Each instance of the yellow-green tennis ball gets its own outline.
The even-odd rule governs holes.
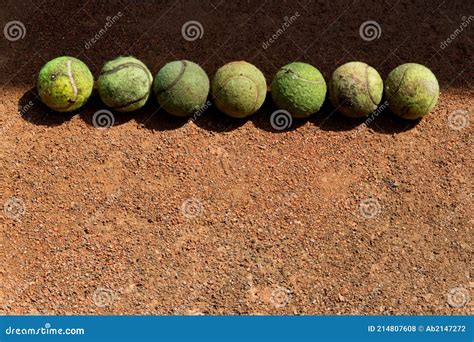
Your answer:
[[[363,62],[350,62],[340,66],[333,72],[329,85],[329,98],[334,107],[340,112],[346,116],[355,118],[366,116],[376,110],[382,98],[383,92],[383,81],[379,74],[375,69]]]
[[[178,116],[185,116],[189,115],[203,107],[208,97],[210,85],[209,78],[203,69],[198,65],[189,61],[183,60],[181,61],[175,61],[168,63],[159,71],[155,77],[153,87],[156,98],[158,102],[168,113]]]
[[[152,75],[144,63],[133,57],[119,57],[106,63],[103,67],[97,82],[97,89],[102,100],[106,105],[119,112],[128,112],[136,110],[144,106],[149,96],[153,79]]]
[[[422,65],[414,63],[407,63],[399,66],[390,72],[385,81],[385,94],[389,104],[389,109],[395,114],[402,118],[412,120],[423,117],[431,111],[437,103],[439,95],[439,84],[434,74],[426,67]]]
[[[218,69],[211,83],[211,90],[214,101],[219,110],[232,117],[241,118],[245,117],[254,113],[261,107],[265,100],[267,89],[266,79],[260,70],[250,63],[243,61],[236,61],[226,64]]]
[[[91,94],[94,83],[93,77],[88,67],[81,61],[73,57],[63,56],[54,59],[45,64],[39,72],[37,84],[38,93],[43,102],[50,108],[59,112],[69,112],[80,108],[87,100]]]
[[[271,88],[272,97],[277,107],[288,111],[294,118],[302,118],[307,117],[316,112],[320,109],[325,99],[327,88],[324,78],[320,71],[311,65],[300,62],[294,62],[284,66],[278,71],[273,80]]]

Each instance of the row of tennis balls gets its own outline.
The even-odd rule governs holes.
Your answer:
[[[215,103],[219,110],[230,116],[240,118],[253,114],[262,106],[268,90],[265,77],[257,67],[245,61],[230,62],[219,68],[211,82],[205,72],[199,65],[186,60],[169,62],[153,77],[146,65],[134,57],[119,57],[106,63],[101,70],[96,86],[102,100],[106,105],[119,112],[127,112],[139,109],[146,103],[152,88],[158,102],[162,108],[171,114],[178,116],[187,116],[193,114],[205,105],[210,89]],[[437,103],[439,92],[438,82],[434,74],[426,67],[415,63],[402,64],[390,72],[384,83],[378,72],[370,66],[361,62],[349,62],[337,68],[332,75],[329,84],[329,98],[334,107],[343,114],[350,117],[364,117],[375,111],[382,100],[384,90],[391,111],[402,118],[415,119],[422,117],[431,111]],[[81,61],[73,57],[63,56],[54,59],[44,65],[39,74],[37,88],[42,101],[53,110],[67,112],[80,108],[87,100],[91,94],[94,86],[94,79],[88,67]],[[323,76],[318,69],[307,63],[293,62],[281,68],[276,74],[271,85],[271,93],[276,106],[289,112],[293,117],[300,118],[307,117],[320,109],[326,97],[327,87]]]

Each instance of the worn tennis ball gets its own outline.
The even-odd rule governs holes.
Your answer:
[[[294,118],[302,118],[307,117],[316,112],[320,109],[325,99],[327,88],[323,75],[314,67],[306,63],[298,62],[294,62],[284,66],[278,71],[273,80],[271,87],[272,98],[277,107],[288,111]]]
[[[406,63],[397,67],[390,72],[385,81],[385,94],[389,104],[389,109],[395,114],[402,118],[412,120],[423,117],[431,111],[437,103],[439,95],[439,84],[434,74],[426,67],[422,65],[414,63]]]
[[[214,101],[219,110],[232,117],[241,118],[245,117],[254,113],[261,107],[265,100],[267,90],[267,86],[265,78],[261,71],[253,65],[244,61],[237,61],[226,64],[218,69],[211,83],[211,90]]]
[[[37,84],[38,93],[43,102],[50,108],[59,112],[69,112],[80,108],[87,100],[91,94],[94,83],[93,77],[88,67],[81,61],[73,57],[65,56],[60,56],[46,63],[39,72]]]
[[[97,82],[97,89],[102,100],[106,105],[119,112],[128,112],[136,110],[144,106],[149,96],[153,79],[152,75],[144,63],[133,57],[119,57],[106,63],[103,67]]]
[[[178,116],[187,116],[198,110],[204,106],[208,96],[210,85],[209,78],[203,69],[198,65],[192,62],[185,60],[180,61],[175,61],[168,63],[159,71],[155,77],[153,87],[156,98],[159,104],[169,113]]]
[[[376,110],[382,98],[383,92],[383,81],[379,74],[375,69],[363,62],[350,62],[339,66],[333,73],[329,85],[329,98],[334,107],[340,112],[346,116],[355,118],[366,116]]]

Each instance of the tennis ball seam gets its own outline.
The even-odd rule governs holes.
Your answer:
[[[434,96],[433,94],[433,97],[430,102],[426,109],[427,112],[431,107],[433,103],[437,97],[436,93]]]
[[[103,70],[100,74],[101,77],[105,75],[109,75],[121,70],[125,68],[133,67],[137,67],[143,71],[146,75],[150,83],[149,88],[151,88],[152,82],[152,80],[148,71],[144,66],[138,63],[134,62],[127,62],[122,64],[121,64],[107,70]],[[149,92],[137,99],[132,100],[120,106],[109,106],[113,109],[119,110],[127,107],[134,104],[142,101],[148,97],[149,96]]]
[[[132,67],[137,67],[143,71],[146,75],[149,81],[151,82],[150,76],[148,71],[145,67],[138,63],[134,62],[127,62],[122,64],[121,64],[112,68],[107,70],[103,70],[100,74],[100,76],[109,75],[114,73],[125,68]]]
[[[412,68],[416,67],[416,65],[412,65],[408,67],[407,67],[404,72],[399,83],[397,88],[396,91],[391,94],[389,100],[398,93],[403,84],[405,77],[408,71]],[[437,98],[436,93],[431,100],[427,108],[428,109],[430,108],[433,102],[436,98],[436,96]],[[406,109],[405,106],[402,110],[403,113]]]
[[[414,67],[412,66],[408,66],[410,67],[407,67],[403,73],[403,74],[398,85],[396,90],[389,96],[392,97],[397,94],[402,86],[403,83],[405,78],[406,74],[410,68]]]
[[[145,94],[145,95],[135,100],[130,101],[126,103],[125,104],[120,106],[112,107],[110,108],[117,109],[122,109],[127,107],[131,105],[139,102],[145,99],[149,96],[149,94]]]
[[[54,109],[57,110],[66,110],[70,108],[77,102],[78,92],[77,86],[74,78],[72,72],[72,61],[73,60],[69,59],[66,62],[67,74],[73,93],[74,98],[72,99],[68,99],[69,104],[65,106],[55,106]]]
[[[298,73],[290,69],[283,68],[280,70],[286,71],[284,72],[291,73],[294,77],[295,79],[306,82],[313,84],[320,84],[324,81],[315,81],[309,80],[299,76]]]
[[[185,60],[181,60],[183,61],[179,61],[182,63],[180,71],[175,80],[173,80],[169,86],[161,90],[157,93],[160,94],[170,90],[180,81],[184,74],[188,65],[188,64]]]
[[[368,70],[369,66],[370,65],[366,64],[365,72],[366,82],[366,88],[368,96],[372,103],[376,106],[378,106],[378,105],[375,100],[374,100],[370,91],[369,81]]]
[[[250,81],[254,84],[255,88],[256,98],[255,96],[254,107],[253,105],[252,110],[253,112],[256,108],[258,104],[259,94],[260,96],[257,83],[252,79],[251,78],[244,75],[234,75],[225,80],[222,84],[222,86],[217,93],[215,97],[219,97],[218,96],[220,92],[226,85],[231,79],[236,78],[242,78],[246,79]]]
[[[73,89],[74,98],[73,103],[74,103],[77,101],[78,91],[76,83],[72,73],[72,60],[68,59],[67,62],[67,71],[70,82]]]

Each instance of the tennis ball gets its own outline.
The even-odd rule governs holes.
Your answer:
[[[219,110],[230,116],[238,118],[243,118],[256,112],[262,105],[265,100],[267,90],[267,86],[265,78],[261,71],[253,65],[244,61],[237,61],[226,64],[218,69],[211,83],[211,90],[214,101]]]
[[[91,94],[93,88],[94,82],[93,76],[87,66],[81,61],[73,57],[63,56],[54,59],[46,63],[39,72],[37,84],[38,93],[42,101],[50,108],[59,112],[69,112],[80,108],[87,100]]]
[[[356,118],[366,116],[376,110],[382,98],[383,90],[383,81],[378,72],[373,68],[365,63],[359,62],[350,62],[340,66],[333,72],[329,85],[329,98],[334,107],[336,107],[338,111],[347,116]]]
[[[439,84],[434,74],[426,67],[422,65],[414,63],[407,63],[399,66],[391,71],[385,81],[385,92],[389,105],[389,109],[395,114],[402,118],[412,120],[423,117],[431,111],[437,103],[439,95]]]
[[[271,92],[273,100],[277,107],[288,111],[294,118],[302,118],[307,117],[316,112],[320,109],[325,99],[327,88],[323,75],[314,67],[308,64],[300,62],[294,62],[284,66],[278,71],[273,80],[271,87]]]
[[[97,82],[97,88],[102,101],[108,106],[120,112],[128,112],[136,110],[144,106],[149,96],[153,79],[152,75],[146,65],[137,59],[131,56],[129,57],[119,57],[106,63],[103,67]]]
[[[185,116],[189,115],[203,107],[207,99],[210,86],[209,78],[203,69],[198,65],[189,61],[183,60],[181,61],[175,61],[168,63],[159,71],[155,77],[153,87],[156,98],[159,104],[169,113],[178,116]]]

